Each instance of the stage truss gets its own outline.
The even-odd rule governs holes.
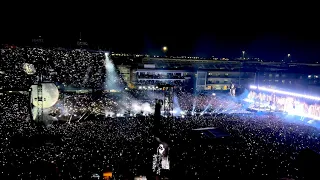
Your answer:
[[[164,92],[163,109],[165,117],[166,116],[173,116],[173,104],[174,90],[174,86],[170,85],[161,85],[157,87],[163,88],[162,89]]]
[[[37,86],[37,97],[38,105],[39,105],[37,117],[39,122],[41,121],[42,123],[43,119],[43,98],[42,91],[43,93],[42,86],[41,82],[39,82]]]

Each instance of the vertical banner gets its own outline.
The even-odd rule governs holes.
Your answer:
[[[153,157],[153,168],[152,166],[153,171],[156,175],[160,175],[162,169],[167,170],[169,170],[170,166],[169,165],[169,150],[168,146],[165,142],[161,142],[158,147],[157,150],[157,154],[154,154]],[[158,138],[157,139],[160,143],[160,139]]]

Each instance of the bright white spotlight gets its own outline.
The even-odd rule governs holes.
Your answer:
[[[142,109],[144,112],[151,113],[152,111],[152,109],[149,103],[146,103],[142,104]]]
[[[257,86],[251,85],[250,84],[250,89],[257,89]]]
[[[264,91],[275,93],[286,95],[297,97],[299,97],[308,99],[317,100],[319,101],[320,99],[320,97],[318,97],[306,95],[301,94],[297,93],[289,92],[280,90],[272,89],[264,87],[250,86],[251,89],[258,89]]]
[[[138,112],[141,111],[141,107],[137,104],[135,102],[132,106],[134,112]]]
[[[167,52],[168,50],[167,46],[164,46],[162,49],[163,52]]]
[[[108,57],[109,56],[109,52],[105,52],[105,57]]]

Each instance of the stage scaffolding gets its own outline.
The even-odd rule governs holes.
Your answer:
[[[37,117],[39,122],[43,122],[43,101],[44,99],[42,94],[43,94],[42,84],[41,81],[40,81],[37,86],[37,95],[38,107],[39,105],[38,110]]]
[[[173,106],[174,90],[174,86],[172,85],[167,84],[165,85],[158,85],[158,88],[161,88],[164,92],[163,106],[164,116],[173,116]]]

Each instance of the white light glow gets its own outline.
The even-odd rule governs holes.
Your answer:
[[[141,107],[137,104],[136,103],[132,105],[133,110],[134,112],[138,112],[141,111]]]
[[[250,88],[252,89],[256,89],[264,91],[276,93],[286,95],[297,97],[299,97],[309,99],[316,100],[320,101],[320,97],[318,97],[306,95],[301,94],[297,93],[289,92],[280,90],[272,89],[264,87],[259,87],[251,85]]]
[[[250,84],[250,89],[257,89],[257,86],[251,85]]]

